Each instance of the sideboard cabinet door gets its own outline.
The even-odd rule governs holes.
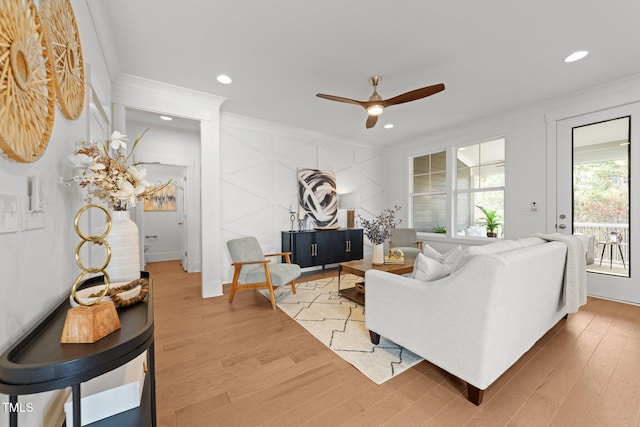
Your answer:
[[[304,268],[314,266],[340,263],[345,261],[362,259],[363,255],[363,234],[361,229],[342,229],[338,230],[306,231],[299,232],[285,231],[281,232],[282,238],[282,252],[291,252],[291,262],[299,265]]]
[[[364,254],[363,247],[363,229],[349,229],[345,230],[346,238],[348,245],[348,250],[347,257],[346,261],[357,260],[362,259]]]

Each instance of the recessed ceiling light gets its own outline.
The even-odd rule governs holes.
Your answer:
[[[160,119],[167,121],[169,121],[173,120],[173,118],[169,116],[163,115],[162,116],[161,114]]]
[[[228,75],[222,74],[220,75],[218,75],[216,79],[217,79],[218,82],[224,84],[229,84],[233,81],[232,80]]]
[[[394,127],[394,125],[390,123],[386,124],[384,126],[385,129],[390,129]]]
[[[572,53],[564,59],[564,63],[569,63],[577,61],[582,59],[586,57],[589,53],[588,51],[577,51]]]

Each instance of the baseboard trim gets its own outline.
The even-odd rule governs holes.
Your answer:
[[[208,298],[221,296],[223,295],[222,288],[222,283],[218,281],[210,283],[202,283],[202,298]]]

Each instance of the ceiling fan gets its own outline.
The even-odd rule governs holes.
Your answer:
[[[330,100],[358,105],[363,107],[367,110],[368,116],[366,123],[366,129],[374,127],[380,114],[384,111],[384,108],[416,100],[430,96],[446,89],[443,83],[425,87],[404,93],[389,99],[385,100],[378,94],[377,87],[381,80],[381,76],[373,76],[368,80],[373,87],[373,93],[367,101],[360,101],[342,97],[318,93],[316,96]]]

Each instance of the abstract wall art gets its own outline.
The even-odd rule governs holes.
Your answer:
[[[298,199],[301,211],[304,213],[304,222],[303,229],[308,230],[316,228],[327,228],[334,227],[337,223],[337,213],[338,209],[336,187],[336,177],[334,173],[315,169],[303,168],[298,168]]]
[[[176,186],[171,184],[170,184],[155,193],[149,198],[144,200],[144,211],[176,211]]]

